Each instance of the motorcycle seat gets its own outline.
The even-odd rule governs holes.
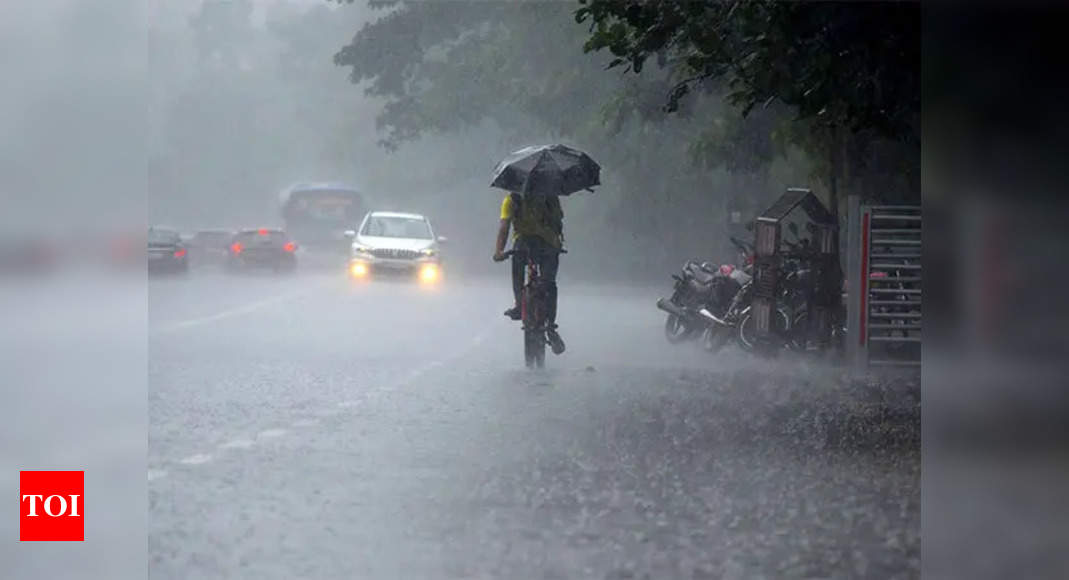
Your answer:
[[[703,269],[697,269],[691,272],[691,273],[695,281],[702,285],[707,285],[711,284],[716,277],[716,274],[708,272]]]

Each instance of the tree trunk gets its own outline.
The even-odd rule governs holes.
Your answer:
[[[828,205],[833,217],[838,221],[839,213],[839,177],[843,167],[842,158],[843,149],[840,137],[841,130],[838,126],[834,126],[829,129],[830,134],[829,143],[829,159],[830,165],[829,186]]]

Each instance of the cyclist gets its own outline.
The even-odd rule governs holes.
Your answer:
[[[559,264],[559,255],[563,245],[563,213],[558,196],[527,196],[513,192],[506,195],[502,201],[499,226],[493,258],[496,263],[505,260],[504,251],[510,227],[513,232],[512,282],[514,298],[514,305],[503,313],[513,320],[521,320],[520,303],[527,255],[539,264],[543,281],[546,285],[547,297],[547,339],[554,354],[561,354],[566,348],[556,326],[557,300],[557,289],[556,280]]]

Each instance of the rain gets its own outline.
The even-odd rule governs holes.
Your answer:
[[[3,490],[15,495],[20,470],[85,470],[85,543],[22,548],[13,525],[0,552],[10,578],[55,577],[198,579],[588,578],[603,579],[865,578],[980,577],[1004,569],[980,560],[937,558],[922,563],[921,339],[923,294],[921,171],[921,12],[919,4],[754,2],[189,0],[149,2],[65,0],[0,6],[0,61],[17,81],[0,95],[0,177],[7,210],[0,218],[5,395]],[[962,552],[964,539],[936,526],[938,537]]]

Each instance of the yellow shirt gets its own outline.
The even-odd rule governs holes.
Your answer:
[[[552,227],[553,223],[560,224],[563,217],[563,212],[558,198],[554,196],[545,198],[536,198],[533,202],[524,204],[519,216],[516,216],[516,209],[512,195],[506,195],[501,206],[501,219],[512,221],[513,241],[522,236],[538,236],[555,248],[560,248],[562,244],[561,234]]]

